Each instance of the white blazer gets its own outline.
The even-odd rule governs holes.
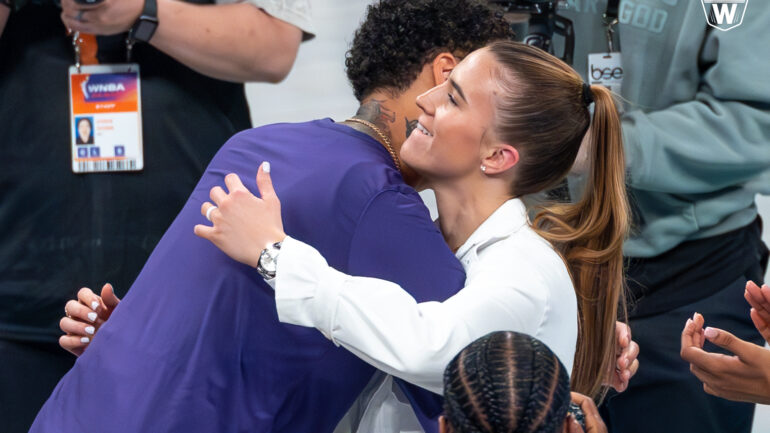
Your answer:
[[[466,272],[465,287],[444,302],[418,302],[398,285],[384,280],[346,275],[328,266],[321,254],[310,246],[289,237],[284,240],[277,266],[276,278],[269,282],[275,288],[278,317],[282,322],[316,328],[337,345],[341,345],[380,370],[440,394],[443,390],[443,372],[450,360],[471,342],[493,331],[514,331],[532,335],[547,344],[571,374],[577,339],[577,298],[565,263],[548,242],[534,232],[528,222],[526,208],[520,199],[504,202],[470,237],[456,253]],[[385,379],[369,403],[358,428],[359,432],[404,431],[404,424],[416,424],[413,413],[407,421],[408,405],[396,396],[398,391],[390,379]],[[372,407],[373,400],[383,400],[383,404]]]
[[[559,358],[570,374],[576,349],[578,321],[576,294],[565,263],[548,242],[535,233],[528,223],[526,208],[520,199],[512,199],[503,204],[475,231],[456,253],[466,272],[466,286],[446,301],[418,303],[398,285],[384,280],[346,275],[328,266],[324,258],[313,248],[288,236],[283,243],[277,265],[276,278],[271,282],[276,291],[276,302],[279,319],[283,322],[316,328],[337,345],[341,345],[380,370],[440,394],[443,389],[443,371],[451,359],[471,342],[493,331],[508,330],[529,334],[543,341]]]

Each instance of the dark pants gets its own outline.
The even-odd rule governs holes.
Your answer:
[[[754,410],[754,404],[733,402],[706,394],[700,381],[689,370],[689,365],[680,358],[680,335],[686,321],[697,311],[704,316],[706,325],[727,330],[740,338],[764,346],[764,341],[755,328],[749,316],[749,306],[743,297],[746,280],[762,281],[763,275],[759,265],[745,275],[709,297],[662,314],[630,320],[633,338],[640,346],[640,369],[625,392],[611,397],[602,408],[602,414],[611,433],[751,433]],[[705,350],[716,351],[716,347],[707,342]]]
[[[46,401],[60,379],[73,365],[76,359],[73,355],[61,348],[55,343],[32,343],[0,339],[0,433],[27,433],[39,410]]]

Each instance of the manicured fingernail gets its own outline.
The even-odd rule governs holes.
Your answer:
[[[93,310],[96,310],[99,305],[100,304],[96,301],[92,301],[91,306]]]
[[[95,332],[95,328],[92,326],[88,326],[85,328],[85,332],[88,334],[93,335]]]
[[[270,163],[268,161],[264,161],[266,162],[263,162],[263,170],[264,172],[269,174],[271,169]]]
[[[717,330],[713,329],[715,328],[707,327],[704,332],[704,335],[708,338],[715,338],[718,334]]]
[[[693,319],[688,319],[686,323],[686,326],[691,325],[689,324],[693,323]]]
[[[91,340],[87,337],[82,337],[80,341],[82,342],[80,343],[89,343],[90,341]]]
[[[90,321],[94,322],[96,320],[97,316],[98,315],[94,312],[89,312],[87,316]]]
[[[698,314],[699,313],[695,312],[692,317],[692,320],[696,320]]]

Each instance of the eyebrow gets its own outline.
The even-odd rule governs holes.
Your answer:
[[[456,89],[458,93],[465,102],[468,103],[468,102],[462,90],[458,84],[452,79],[450,77],[449,81],[452,86]]]

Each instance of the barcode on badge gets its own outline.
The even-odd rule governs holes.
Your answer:
[[[128,171],[136,171],[140,170],[135,159],[126,159],[124,160],[109,160],[87,161],[77,161],[75,173],[105,172]]]

